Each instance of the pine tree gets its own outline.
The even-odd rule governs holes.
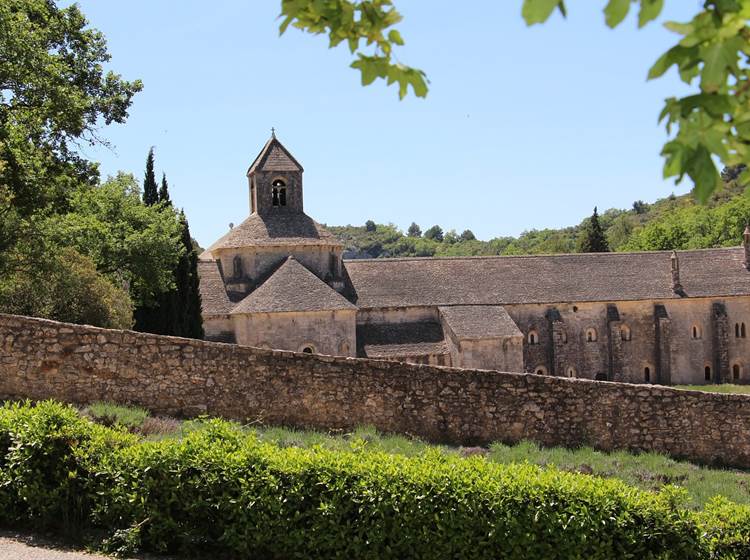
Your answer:
[[[158,194],[158,201],[161,203],[165,203],[171,206],[171,202],[168,190],[168,185],[165,173],[163,173],[161,184]]]
[[[417,225],[414,221],[408,228],[407,235],[410,237],[421,237],[422,233],[421,229],[418,224]]]
[[[147,158],[143,187],[143,202],[147,205],[154,205],[159,201],[159,197],[157,189],[157,185],[154,172],[154,149],[152,146],[149,150]]]
[[[609,252],[610,250],[606,237],[600,223],[596,206],[590,219],[586,224],[580,235],[578,243],[578,252],[583,253]]]

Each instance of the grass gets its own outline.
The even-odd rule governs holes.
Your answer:
[[[318,446],[333,450],[348,451],[354,446],[364,445],[370,449],[413,457],[428,450],[437,450],[442,453],[466,456],[483,455],[487,460],[504,464],[525,462],[588,475],[619,479],[644,490],[657,490],[670,483],[686,489],[691,507],[698,509],[714,496],[722,495],[737,503],[750,504],[750,472],[730,469],[710,468],[672,459],[658,453],[601,452],[588,447],[576,449],[556,448],[543,448],[532,442],[523,442],[513,445],[496,443],[487,448],[474,447],[470,448],[431,445],[407,436],[382,434],[372,427],[361,427],[349,433],[332,433],[276,427],[246,426],[245,430],[256,433],[259,438],[279,446],[307,448]],[[181,422],[173,418],[153,417],[145,409],[120,406],[109,403],[96,403],[82,410],[82,414],[107,425],[118,426],[149,439],[180,437],[191,431],[201,429],[203,424],[200,419]]]
[[[692,390],[709,392],[724,393],[750,394],[750,385],[722,384],[709,384],[705,385],[675,385],[673,388],[684,390]]]

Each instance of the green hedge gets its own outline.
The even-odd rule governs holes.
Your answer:
[[[368,451],[365,442],[354,444],[351,452],[277,447],[260,441],[229,422],[213,421],[182,439],[145,443],[128,434],[91,423],[66,406],[49,402],[7,406],[0,408],[0,523],[30,525],[67,534],[95,535],[99,546],[114,552],[130,552],[137,549],[199,555],[210,551],[212,557],[300,558],[745,558],[749,553],[750,509],[718,501],[698,515],[682,507],[679,492],[671,490],[656,494],[639,491],[620,482],[524,465],[497,465],[480,458],[462,459],[435,452],[412,458]]]

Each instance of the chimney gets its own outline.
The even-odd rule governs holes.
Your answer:
[[[679,264],[677,253],[673,249],[671,256],[671,267],[672,289],[674,293],[679,294],[683,293],[684,291],[680,281],[680,277]]]
[[[750,224],[747,224],[743,234],[744,261],[744,267],[748,270],[750,270]]]

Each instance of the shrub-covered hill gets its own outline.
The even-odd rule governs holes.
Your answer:
[[[598,216],[605,233],[612,251],[687,249],[739,245],[742,228],[750,219],[750,195],[737,186],[730,184],[714,194],[706,205],[698,204],[691,194],[678,196],[672,195],[652,203],[636,201],[629,210],[609,209]],[[377,258],[419,256],[509,255],[576,252],[579,238],[591,219],[586,217],[580,224],[560,229],[534,229],[523,232],[519,237],[500,237],[485,241],[476,239],[469,229],[460,234],[452,230],[444,233],[439,227],[431,227],[423,232],[413,225],[406,234],[392,224],[385,225],[369,222],[362,226],[327,226],[346,246],[345,258]]]

